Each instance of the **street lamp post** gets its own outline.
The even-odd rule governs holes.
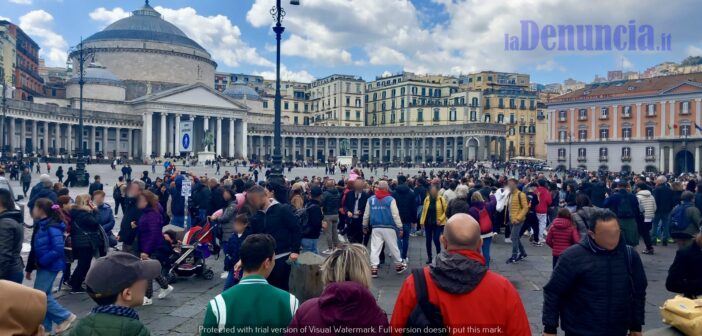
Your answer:
[[[92,49],[84,49],[82,37],[78,50],[74,50],[71,54],[72,58],[74,53],[79,66],[79,117],[78,142],[78,147],[76,151],[77,156],[76,167],[76,186],[87,186],[89,182],[86,175],[85,166],[85,160],[83,148],[84,121],[83,114],[83,88],[85,83],[84,78],[84,65],[87,60],[93,58],[95,51]]]
[[[268,177],[268,182],[274,182],[280,185],[284,183],[282,160],[281,133],[281,105],[280,82],[280,59],[281,37],[285,29],[282,25],[282,21],[286,13],[282,7],[281,0],[276,0],[276,5],[269,11],[275,22],[273,29],[276,35],[276,80],[275,89],[274,112],[274,147],[272,159],[272,167]],[[291,0],[290,5],[299,5],[299,0]]]

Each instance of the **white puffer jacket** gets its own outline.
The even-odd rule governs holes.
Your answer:
[[[652,222],[656,211],[656,203],[654,198],[649,190],[641,190],[637,192],[636,196],[638,200],[639,204],[640,210],[644,215],[644,222]]]

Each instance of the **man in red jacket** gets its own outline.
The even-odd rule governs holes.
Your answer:
[[[448,327],[451,335],[495,335],[526,336],[531,335],[530,326],[519,294],[507,279],[489,270],[485,265],[485,260],[480,254],[482,243],[478,221],[466,214],[456,214],[449,219],[440,240],[444,249],[435,259],[431,265],[423,269],[426,282],[429,303],[437,307],[441,314],[444,326]],[[408,325],[408,319],[417,305],[417,296],[415,290],[414,274],[407,278],[401,289],[396,302],[390,323],[393,335],[403,335],[404,328],[413,327]]]
[[[538,179],[538,186],[536,192],[539,201],[535,209],[536,214],[539,224],[539,234],[538,241],[543,242],[546,236],[547,216],[548,209],[552,203],[552,199],[551,194],[547,187],[547,181],[544,179]]]

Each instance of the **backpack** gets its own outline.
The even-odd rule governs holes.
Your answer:
[[[304,230],[307,226],[309,220],[309,216],[308,211],[310,207],[310,205],[308,204],[299,209],[296,209],[294,213],[298,223],[299,227]]]
[[[120,185],[115,185],[113,189],[113,198],[116,200],[122,199],[122,194]]]
[[[481,234],[485,234],[491,232],[492,232],[492,220],[490,215],[488,211],[484,208],[480,210],[478,210],[479,214],[479,222],[481,233]]]
[[[438,307],[429,302],[427,287],[424,271],[422,268],[412,270],[412,274],[414,281],[415,292],[417,299],[417,305],[412,311],[407,321],[406,330],[405,335],[415,335],[416,333],[409,330],[423,330],[428,329],[436,332],[422,332],[422,335],[430,335],[441,336],[448,335],[448,330],[444,325],[441,313]]]
[[[622,195],[622,196],[617,209],[617,217],[622,218],[632,218],[636,217],[634,210],[631,205],[630,199],[628,194],[626,195]]]
[[[679,230],[684,230],[689,226],[689,221],[686,214],[686,210],[693,205],[688,203],[684,203],[675,207],[672,212],[670,216],[670,227]]]

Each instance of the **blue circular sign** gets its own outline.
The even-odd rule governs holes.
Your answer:
[[[182,138],[182,145],[184,149],[189,149],[190,143],[190,138],[189,134],[184,134]]]

